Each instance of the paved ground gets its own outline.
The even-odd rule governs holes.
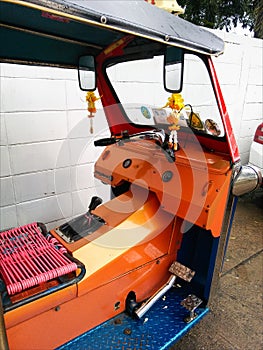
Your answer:
[[[261,190],[254,194],[245,196],[239,199],[228,248],[222,276],[221,276],[217,295],[211,305],[211,312],[195,327],[172,348],[172,350],[263,350],[263,303],[262,297],[263,287],[263,191]]]

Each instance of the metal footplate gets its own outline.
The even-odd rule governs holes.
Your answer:
[[[195,312],[196,308],[202,304],[202,300],[193,294],[189,294],[183,301],[182,299],[181,305],[190,311],[190,315],[185,318],[184,321],[187,323],[189,323],[193,321],[197,316],[197,315]]]
[[[202,319],[209,311],[208,308],[199,307],[195,312],[199,315],[190,323],[185,323],[184,319],[188,312],[180,303],[188,294],[184,287],[180,288],[172,288],[165,294],[165,298],[161,298],[151,307],[146,316],[141,319],[136,319],[131,317],[126,313],[122,313],[117,315],[113,318],[61,346],[58,350],[121,350],[161,350],[167,350]]]
[[[187,293],[184,287],[178,288],[172,288],[177,277],[186,281],[190,282],[196,272],[175,261],[169,269],[171,275],[166,283],[151,297],[142,304],[140,308],[135,311],[137,318],[131,317],[126,313],[122,313],[61,346],[57,350],[84,350],[131,350],[129,349],[141,350],[154,349],[152,350],[168,349],[186,333],[190,329],[203,318],[208,311],[208,308],[203,308],[195,309],[203,302],[192,294],[186,298]],[[190,316],[185,318],[186,314],[185,308],[190,311]],[[147,312],[147,317],[142,316]]]

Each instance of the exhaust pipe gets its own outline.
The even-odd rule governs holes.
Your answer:
[[[232,193],[235,196],[239,196],[252,192],[262,185],[262,176],[261,171],[257,168],[251,165],[246,165],[241,167],[239,171],[233,180]]]

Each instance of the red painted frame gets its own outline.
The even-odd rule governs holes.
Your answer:
[[[123,54],[123,49],[129,42],[133,40],[133,36],[129,35],[119,40],[106,49],[96,58],[98,79],[98,88],[99,92],[102,96],[101,100],[104,107],[111,107],[109,108],[105,108],[105,112],[110,130],[112,135],[118,135],[124,130],[131,134],[137,133],[142,131],[151,129],[151,126],[142,126],[133,124],[128,121],[112,89],[108,83],[105,71],[105,62],[110,59],[117,57]],[[227,111],[223,96],[212,59],[211,57],[205,56],[206,66],[209,72],[216,97],[223,124],[225,129],[225,134],[226,136],[225,141],[219,141],[215,139],[200,135],[196,135],[198,139],[203,146],[209,149],[214,149],[221,153],[228,154],[233,164],[240,160],[238,148],[230,121],[229,115]]]

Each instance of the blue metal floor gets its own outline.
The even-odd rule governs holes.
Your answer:
[[[167,292],[166,296],[157,301],[151,309],[146,313],[142,319],[134,319],[123,313],[117,316],[61,346],[56,350],[109,350],[135,350],[154,349],[156,350],[167,349],[180,338],[202,318],[208,312],[208,308],[199,308],[195,311],[198,316],[188,324],[184,323],[184,318],[189,315],[189,311],[182,307],[179,303],[188,295],[183,293],[176,288],[173,288]]]

